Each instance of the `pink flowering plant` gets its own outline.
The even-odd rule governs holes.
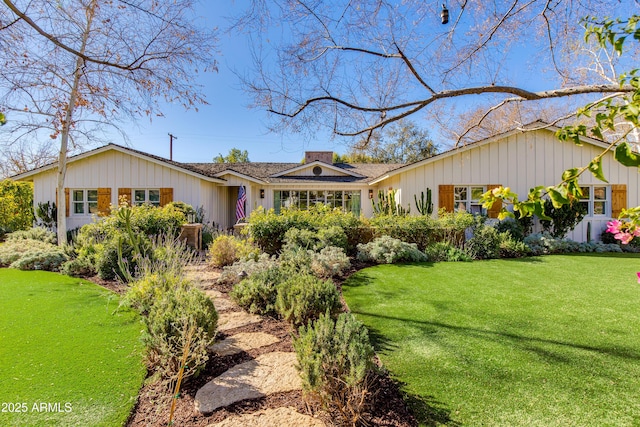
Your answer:
[[[606,232],[613,234],[615,239],[619,240],[623,244],[628,244],[635,238],[640,236],[640,207],[636,207],[628,210],[624,209],[619,217],[627,220],[623,221],[619,219],[610,221],[607,224]]]

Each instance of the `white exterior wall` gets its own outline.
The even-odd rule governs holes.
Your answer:
[[[203,206],[210,219],[217,222],[212,213],[217,213],[217,204],[216,184],[202,180],[197,177],[171,168],[165,165],[130,155],[114,150],[110,150],[78,161],[69,163],[65,180],[65,187],[71,189],[86,189],[111,188],[111,204],[118,204],[118,188],[145,189],[173,188],[173,201],[182,201],[196,207]],[[55,201],[56,187],[56,171],[52,170],[34,176],[34,207],[40,202]],[[92,215],[76,215],[72,213],[67,219],[68,230],[75,228],[92,221]]]
[[[524,200],[530,188],[539,185],[549,186],[559,183],[564,170],[574,167],[586,166],[602,149],[587,143],[580,147],[570,142],[559,142],[551,131],[544,130],[521,133],[466,149],[462,147],[458,153],[429,161],[392,177],[379,183],[378,188],[385,190],[389,188],[400,189],[400,203],[404,206],[410,204],[415,213],[413,194],[418,195],[428,187],[432,190],[434,208],[436,212],[439,205],[438,193],[439,185],[480,185],[499,184],[510,187]],[[640,175],[636,168],[626,168],[614,160],[612,155],[607,155],[603,160],[603,170],[610,184],[627,184],[627,207],[639,205]],[[606,222],[610,220],[611,200],[609,195],[608,214],[605,216],[586,217],[567,237],[579,241],[586,240],[587,223],[592,222],[592,239],[598,239],[601,231],[606,227]],[[598,180],[587,171],[580,178],[580,183],[588,185],[609,185]]]

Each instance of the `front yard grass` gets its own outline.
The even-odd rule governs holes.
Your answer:
[[[343,284],[344,296],[351,310],[371,331],[377,351],[384,365],[404,386],[408,402],[423,425],[516,426],[640,426],[640,286],[635,277],[640,268],[640,256],[617,254],[613,255],[569,255],[513,260],[478,261],[470,263],[433,263],[406,265],[383,265],[361,270]]]
[[[127,419],[147,371],[142,363],[143,347],[139,336],[143,326],[137,314],[130,311],[123,311],[113,314],[118,305],[118,296],[90,282],[53,273],[7,269],[0,269],[0,405],[0,425],[23,426],[121,426]]]

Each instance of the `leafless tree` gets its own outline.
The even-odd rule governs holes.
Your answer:
[[[478,127],[495,111],[504,108],[516,111],[514,104],[535,101],[540,109],[544,102],[560,99],[575,106],[632,91],[631,87],[600,79],[584,79],[579,67],[585,63],[583,56],[571,55],[580,44],[584,33],[580,20],[588,16],[626,16],[640,4],[638,0],[623,0],[613,3],[607,0],[509,0],[489,2],[481,0],[453,0],[445,4],[451,16],[449,25],[440,24],[441,2],[416,0],[252,0],[245,15],[238,17],[233,28],[245,31],[254,38],[256,72],[245,79],[247,90],[254,96],[254,104],[273,113],[275,118],[272,128],[279,131],[309,131],[312,135],[319,128],[329,128],[335,135],[370,138],[374,132],[394,122],[410,116],[415,120],[434,108],[446,109],[457,99],[471,112],[481,105],[486,106],[476,120]],[[637,55],[629,55],[628,64],[637,63]],[[551,86],[540,90],[542,80]]]
[[[66,229],[64,187],[68,151],[93,139],[104,126],[116,126],[126,120],[159,114],[159,99],[179,103],[190,109],[205,102],[200,86],[195,85],[193,75],[198,72],[214,69],[215,31],[198,28],[194,13],[194,0],[157,1],[151,0],[70,0],[64,1],[32,0],[3,0],[0,10],[0,37],[3,41],[0,53],[0,111],[6,115],[7,122],[0,135],[3,144],[10,146],[24,141],[41,143],[47,139],[59,146],[58,161],[58,239],[60,243],[66,242]]]

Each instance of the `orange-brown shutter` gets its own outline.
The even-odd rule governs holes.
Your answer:
[[[498,216],[502,208],[502,201],[498,199],[494,202],[494,203],[492,207],[488,209],[487,214],[489,218],[498,218]],[[492,185],[487,185],[487,191],[500,187],[502,185],[490,184]]]
[[[125,201],[128,205],[131,205],[131,201],[132,189],[130,188],[118,188],[118,206],[121,202]]]
[[[627,189],[626,184],[615,184],[611,186],[612,208],[612,217],[616,218],[620,215],[621,211],[627,207]]]
[[[439,185],[439,207],[440,209],[444,208],[448,212],[453,212],[454,208],[454,185]]]
[[[111,196],[111,188],[98,188],[98,216],[108,216],[110,212]]]
[[[160,191],[160,206],[164,206],[169,203],[173,202],[173,188],[161,188]]]

